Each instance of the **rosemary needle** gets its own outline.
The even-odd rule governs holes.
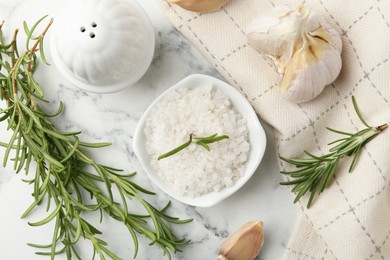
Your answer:
[[[131,178],[134,174],[122,174],[121,170],[98,163],[88,154],[84,148],[101,148],[110,144],[104,143],[86,143],[79,140],[78,136],[81,132],[72,132],[66,133],[59,131],[49,119],[58,115],[62,112],[63,106],[61,102],[57,112],[53,115],[45,113],[36,101],[48,102],[44,99],[44,91],[32,76],[36,66],[38,52],[43,62],[47,63],[44,54],[43,39],[53,21],[51,19],[48,25],[39,36],[34,36],[34,31],[45,16],[30,28],[24,22],[24,29],[27,35],[26,50],[19,54],[16,41],[18,31],[16,29],[11,44],[4,44],[0,23],[0,100],[6,101],[7,108],[0,108],[0,121],[6,121],[13,134],[8,143],[0,142],[0,146],[5,147],[3,165],[12,160],[17,174],[24,169],[29,175],[30,165],[35,161],[36,169],[33,178],[24,181],[34,186],[33,196],[34,200],[22,215],[22,219],[30,214],[35,208],[46,202],[46,210],[51,211],[44,219],[28,224],[32,226],[40,226],[51,222],[55,223],[51,241],[47,245],[27,244],[44,252],[36,252],[40,255],[48,255],[52,259],[58,254],[64,253],[68,259],[81,259],[77,244],[81,237],[90,242],[94,252],[92,258],[96,255],[101,259],[121,259],[114,252],[109,249],[107,243],[100,238],[101,232],[84,218],[84,212],[94,212],[100,215],[102,221],[103,215],[121,222],[129,232],[134,242],[134,258],[138,251],[138,236],[142,235],[151,240],[151,244],[160,247],[170,260],[171,252],[175,253],[181,251],[179,247],[190,240],[176,238],[170,229],[170,225],[186,223],[192,220],[181,220],[166,213],[170,203],[159,210],[143,198],[142,194],[155,194],[134,183]],[[146,214],[142,215],[135,214],[130,212],[129,200],[135,201],[144,207]],[[11,150],[15,151],[15,158],[8,160],[11,155]],[[51,202],[55,207],[50,207]],[[34,44],[31,48],[29,43]]]
[[[210,146],[209,148],[208,144],[220,141],[224,139],[230,138],[226,135],[219,136],[216,134],[204,137],[197,137],[193,138],[193,134],[190,134],[189,140],[183,144],[173,149],[168,152],[161,155],[156,159],[160,160],[166,158],[175,154],[179,152],[187,147],[192,143],[194,143],[201,146],[207,150],[208,151],[210,151]],[[195,141],[192,140],[194,139]]]
[[[363,146],[373,139],[389,126],[385,124],[377,127],[373,127],[368,124],[363,117],[357,105],[355,98],[352,97],[353,106],[359,118],[366,128],[355,133],[350,133],[337,130],[331,128],[327,128],[328,130],[345,136],[345,137],[332,142],[328,145],[335,145],[330,149],[328,154],[321,156],[317,156],[305,151],[304,152],[310,158],[304,159],[288,159],[280,156],[280,159],[290,164],[294,165],[298,168],[296,171],[282,172],[282,174],[288,174],[293,180],[279,183],[282,185],[292,185],[295,187],[291,190],[296,193],[295,203],[308,192],[311,192],[307,204],[307,208],[310,207],[317,191],[318,191],[318,195],[323,192],[325,188],[329,185],[331,179],[335,173],[338,165],[341,159],[346,156],[353,157],[349,170],[350,173],[356,165]]]

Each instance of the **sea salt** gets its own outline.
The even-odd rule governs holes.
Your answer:
[[[182,88],[171,92],[160,101],[149,114],[145,124],[146,148],[151,159],[151,163],[159,175],[176,194],[194,197],[215,191],[219,191],[234,184],[244,172],[250,147],[246,120],[236,111],[227,95],[220,90],[211,86],[199,86],[191,88]],[[208,136],[214,134],[230,136],[229,138],[210,144],[210,152],[198,145],[194,144],[171,156],[157,161],[159,156],[188,141],[191,134],[195,136]]]

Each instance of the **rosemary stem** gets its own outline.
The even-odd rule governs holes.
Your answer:
[[[376,128],[377,130],[382,132],[383,131],[388,128],[388,124],[384,124],[380,126],[379,126]]]
[[[46,34],[53,22],[54,21],[52,17],[47,25],[44,30],[36,41],[32,48],[30,52],[31,52],[32,55],[36,50],[38,46],[41,41],[45,36]],[[31,68],[32,60],[28,63],[28,71],[31,72]]]
[[[13,68],[15,64],[15,58],[16,42],[17,36],[19,29],[16,29],[14,32],[13,38],[12,40],[11,53],[12,53],[11,60],[11,64]]]
[[[16,71],[15,70],[16,56],[15,58],[16,47],[16,43],[17,35],[19,30],[17,28],[14,33],[11,45],[11,58],[12,72]],[[14,96],[16,95],[16,88],[15,77],[12,77],[12,84]],[[14,74],[13,72],[12,74]]]
[[[7,104],[9,108],[12,104],[7,93],[5,89],[5,87],[3,87],[1,88],[2,94],[7,103]]]
[[[11,75],[11,80],[12,84],[13,96],[14,101],[15,101],[17,93],[16,79],[18,74],[18,70],[17,69],[23,60],[25,56],[28,52],[26,51],[17,59],[13,67],[12,66]],[[15,52],[14,50],[13,55]]]
[[[8,106],[11,106],[12,105],[8,95],[6,91],[5,86],[3,86],[1,87],[2,95],[6,101]],[[0,31],[1,31],[3,26],[5,22],[3,19],[0,24]],[[0,36],[0,44],[4,43],[3,42],[2,33]]]

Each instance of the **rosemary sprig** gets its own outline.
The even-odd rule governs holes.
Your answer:
[[[373,139],[389,126],[386,124],[376,127],[369,126],[363,117],[357,105],[355,98],[352,97],[353,106],[359,118],[366,128],[356,133],[350,133],[328,128],[327,129],[338,134],[346,136],[328,144],[331,145],[337,144],[330,149],[328,154],[321,156],[317,156],[312,154],[307,151],[303,151],[310,157],[306,159],[288,159],[280,156],[280,159],[299,168],[297,171],[281,172],[290,176],[292,180],[279,183],[282,185],[294,185],[292,192],[296,192],[295,203],[309,191],[311,194],[307,203],[307,208],[309,208],[317,191],[318,191],[318,195],[323,192],[325,188],[329,185],[331,179],[334,174],[341,159],[346,156],[353,156],[353,158],[349,170],[350,173],[355,166],[364,145]]]
[[[152,240],[151,245],[158,245],[170,259],[172,253],[180,251],[179,246],[185,244],[189,240],[176,238],[170,229],[169,225],[186,223],[192,220],[181,220],[166,213],[170,203],[161,209],[157,209],[142,197],[142,193],[147,194],[155,194],[130,181],[134,173],[125,175],[118,169],[98,163],[89,155],[84,148],[99,148],[111,145],[107,143],[87,143],[80,141],[78,136],[81,132],[61,132],[50,122],[49,118],[60,114],[63,108],[62,102],[56,114],[51,115],[44,112],[36,101],[45,102],[43,90],[33,76],[37,60],[36,52],[40,52],[40,56],[46,64],[43,46],[43,39],[53,21],[52,19],[42,33],[38,36],[33,36],[34,31],[43,18],[30,28],[24,22],[24,28],[27,35],[26,51],[19,55],[16,45],[17,29],[10,44],[4,44],[0,23],[0,99],[6,101],[7,107],[0,110],[0,121],[6,121],[13,134],[8,143],[0,143],[6,149],[3,162],[4,167],[9,161],[11,150],[15,151],[13,161],[16,174],[23,170],[28,174],[32,164],[36,165],[34,178],[25,181],[34,186],[33,196],[34,200],[22,216],[24,218],[37,207],[46,202],[46,211],[51,209],[50,204],[54,202],[54,209],[42,220],[28,224],[32,226],[42,226],[54,220],[55,224],[52,240],[48,245],[28,244],[43,251],[36,254],[49,255],[52,259],[58,254],[65,253],[68,259],[81,259],[76,242],[82,237],[90,241],[94,250],[93,259],[97,253],[102,260],[107,256],[112,259],[121,259],[108,248],[106,242],[99,238],[102,233],[85,219],[81,213],[91,211],[100,213],[102,221],[104,211],[107,216],[123,223],[132,237],[135,246],[134,257],[136,257],[138,249],[138,233]],[[129,199],[142,205],[147,213],[143,215],[130,213],[128,203]],[[114,189],[119,196],[118,200],[113,194]],[[30,49],[29,42],[34,42]],[[105,188],[101,188],[101,182]]]
[[[160,160],[166,158],[175,154],[179,152],[187,147],[191,144],[193,143],[201,146],[207,150],[207,152],[211,150],[208,144],[220,141],[224,139],[228,139],[229,138],[227,135],[223,135],[219,136],[215,134],[209,136],[201,137],[194,137],[193,139],[193,134],[190,134],[189,140],[183,144],[173,149],[168,152],[161,155],[156,159]]]

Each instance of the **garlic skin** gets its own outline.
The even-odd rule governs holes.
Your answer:
[[[222,8],[229,0],[168,0],[168,2],[173,3],[185,9],[190,11],[204,13],[208,13],[216,11]]]
[[[274,61],[278,71],[282,76],[280,83],[280,90],[286,99],[292,102],[299,103],[306,102],[315,98],[321,93],[325,86],[333,82],[339,74],[342,66],[341,54],[342,48],[342,43],[341,38],[337,31],[327,23],[319,13],[312,11],[300,4],[295,10],[288,6],[278,6],[273,9],[267,14],[257,17],[248,25],[246,33],[247,39],[249,43],[254,49],[271,57]]]
[[[238,230],[233,233],[221,244],[217,260],[253,260],[258,254],[263,244],[263,223],[260,221],[251,221],[242,226]]]

